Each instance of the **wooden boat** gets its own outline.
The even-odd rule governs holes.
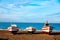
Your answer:
[[[9,28],[8,26],[8,31],[14,33],[18,32],[19,30],[19,29],[16,24],[11,25]]]
[[[52,32],[52,27],[48,24],[50,23],[46,22],[42,29],[42,32],[48,34]]]
[[[31,27],[26,27],[28,28],[24,29],[30,33],[32,33],[36,31],[36,29]]]

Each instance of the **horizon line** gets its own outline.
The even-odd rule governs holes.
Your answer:
[[[45,22],[10,22],[13,23],[47,23]],[[50,23],[60,23],[58,22],[47,22]]]

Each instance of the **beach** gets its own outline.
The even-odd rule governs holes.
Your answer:
[[[30,33],[26,33],[16,34],[11,34],[13,33],[6,31],[8,30],[0,30],[0,40],[2,39],[5,40],[60,40],[60,34],[54,34],[52,35],[39,33],[36,34],[32,33],[34,34]]]
[[[0,0],[0,40],[60,40],[60,0]]]

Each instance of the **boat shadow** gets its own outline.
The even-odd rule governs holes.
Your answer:
[[[16,34],[20,35],[23,34],[47,34],[47,33],[39,32],[30,32],[32,33],[26,32],[20,32],[16,33],[11,33],[15,35]],[[57,33],[52,32],[54,33],[48,33],[49,35],[60,35],[60,32],[55,32]]]
[[[60,35],[60,32],[52,32],[54,33],[50,33],[50,35]]]

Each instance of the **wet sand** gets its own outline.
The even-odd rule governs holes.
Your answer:
[[[20,34],[22,33],[18,34],[13,34],[9,32],[4,30],[0,30],[0,40],[2,39],[5,40],[60,40],[60,34],[55,34],[57,33],[49,35],[47,34],[38,33],[36,34],[28,33],[24,34],[26,33],[22,34],[24,33]]]

